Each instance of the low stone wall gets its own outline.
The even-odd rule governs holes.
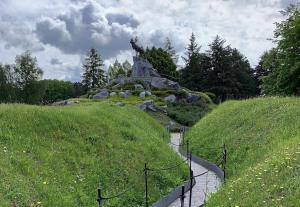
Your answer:
[[[182,186],[178,186],[168,195],[164,197],[150,207],[166,207],[173,203],[176,199],[180,198],[182,191]],[[191,184],[190,186],[191,182],[189,181],[188,181],[183,184],[185,187],[185,192],[187,192],[190,190]],[[195,180],[194,178],[192,185],[192,187],[196,184]]]
[[[192,161],[200,165],[213,172],[219,177],[222,182],[224,182],[224,174],[223,170],[216,165],[209,162],[205,160],[194,155],[192,155]],[[168,195],[161,199],[157,202],[150,207],[166,207],[168,206],[181,196],[181,186],[178,186]],[[190,181],[184,183],[185,188],[185,192],[186,192],[190,190]],[[186,157],[187,153],[181,148],[180,147],[179,151],[182,156]],[[193,187],[196,183],[195,179],[193,181],[193,185],[192,185]],[[204,206],[205,205],[201,205],[200,207]]]
[[[223,183],[224,181],[224,173],[222,169],[216,165],[194,155],[192,155],[192,161],[200,165],[213,172],[220,178]],[[185,157],[187,157],[186,154],[187,154],[186,151],[184,151],[181,147],[179,150],[181,155]]]

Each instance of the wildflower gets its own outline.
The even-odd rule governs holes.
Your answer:
[[[48,183],[45,181],[42,183],[45,185]]]

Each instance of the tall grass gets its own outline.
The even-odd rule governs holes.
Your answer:
[[[143,206],[144,192],[143,167],[146,162],[153,167],[169,165],[180,160],[167,144],[168,136],[165,130],[152,118],[134,107],[129,106],[123,107],[114,106],[107,103],[95,103],[68,107],[46,107],[22,105],[0,105],[0,206],[53,206],[57,207],[80,206],[96,206],[96,188],[101,187],[104,196],[110,196],[116,194],[125,189],[128,191],[122,198],[106,201],[103,206]],[[186,175],[186,170],[183,164],[178,170],[164,173],[151,173],[149,179],[150,201],[154,202],[183,181]]]
[[[221,105],[214,111],[201,120],[187,135],[190,140],[191,138],[193,152],[200,156],[213,161],[217,158],[218,150],[205,149],[205,147],[218,148],[224,143],[228,146],[228,161],[227,165],[229,180],[222,190],[211,198],[207,206],[287,206],[299,206],[300,186],[300,98],[259,98],[242,101],[229,101]]]

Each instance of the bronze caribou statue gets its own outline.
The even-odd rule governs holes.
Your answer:
[[[132,47],[139,55],[143,55],[145,52],[143,48],[143,47],[137,45],[137,39],[135,40],[131,39],[130,42]]]

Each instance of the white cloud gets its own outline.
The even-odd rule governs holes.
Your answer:
[[[188,43],[191,32],[195,33],[204,50],[217,34],[226,39],[228,43],[242,51],[249,59],[252,65],[256,64],[260,55],[274,45],[266,39],[273,37],[273,31],[275,27],[273,23],[282,19],[279,12],[290,3],[295,3],[299,0],[170,0],[138,0],[97,0],[45,0],[41,1],[31,0],[1,0],[0,5],[0,44],[1,57],[0,62],[7,62],[13,60],[15,55],[25,50],[32,50],[34,55],[38,57],[39,62],[45,71],[45,78],[51,78],[79,80],[81,62],[90,47],[96,47],[105,59],[106,64],[112,63],[116,57],[121,61],[127,59],[131,60],[132,53],[129,42],[130,38],[137,35],[144,46],[162,46],[166,36],[170,38],[179,54],[183,55],[185,47]],[[51,60],[55,60],[63,64],[51,64]]]

